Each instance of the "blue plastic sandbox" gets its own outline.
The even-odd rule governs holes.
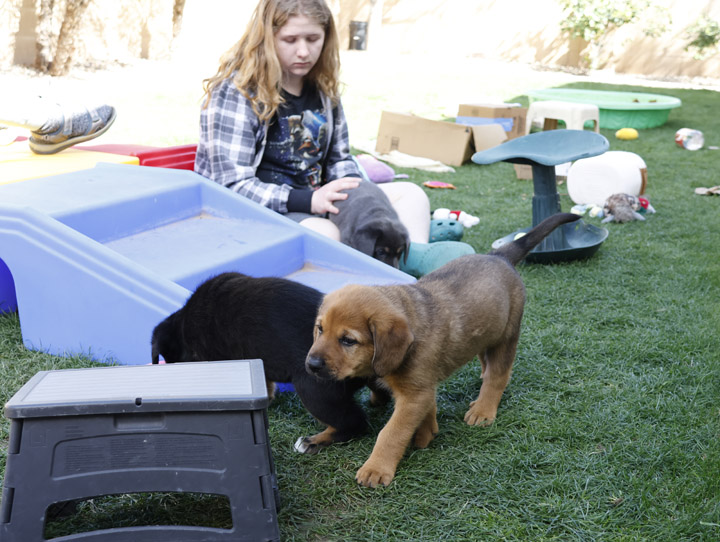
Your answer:
[[[118,164],[98,164],[95,168],[0,186],[0,300],[5,310],[18,308],[24,346],[58,355],[84,354],[99,361],[110,361],[126,365],[147,364],[150,360],[150,338],[154,326],[183,305],[194,289],[207,278],[226,271],[237,271],[253,276],[283,276],[326,292],[350,283],[373,284],[411,283],[416,279],[348,247],[321,236],[190,171]]]

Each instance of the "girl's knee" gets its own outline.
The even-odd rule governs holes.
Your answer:
[[[418,205],[423,205],[429,207],[429,199],[423,189],[414,183],[405,181],[398,181],[391,183],[384,183],[378,185],[386,194],[392,203],[403,201],[413,202]]]
[[[340,242],[340,233],[338,228],[328,219],[317,217],[311,217],[301,221],[300,224],[301,225],[324,236]]]

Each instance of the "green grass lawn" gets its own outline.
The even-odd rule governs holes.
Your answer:
[[[648,196],[657,211],[644,222],[607,225],[610,236],[591,260],[555,265],[520,265],[529,295],[513,378],[503,397],[496,423],[490,428],[468,427],[462,418],[480,386],[480,364],[470,363],[439,387],[438,397],[440,434],[426,450],[408,450],[390,487],[376,490],[358,487],[353,476],[371,452],[375,435],[388,418],[391,408],[374,409],[367,405],[373,433],[309,457],[293,452],[295,438],[321,429],[292,394],[281,394],[269,408],[270,434],[282,498],[279,520],[282,540],[345,541],[485,540],[550,541],[720,541],[720,222],[720,198],[694,195],[694,187],[720,185],[720,150],[685,151],[675,145],[673,135],[682,126],[703,130],[707,145],[720,145],[719,93],[699,90],[668,90],[575,83],[575,87],[668,93],[684,102],[661,128],[642,131],[637,141],[618,141],[612,131],[602,130],[612,149],[638,153],[648,165]],[[489,166],[465,165],[451,175],[427,174],[403,169],[416,184],[430,179],[451,181],[458,190],[427,190],[433,207],[459,208],[481,218],[480,224],[466,231],[465,239],[479,252],[486,252],[494,240],[531,223],[532,183],[516,179],[511,165],[502,163]],[[74,524],[59,521],[55,536],[74,526],[83,529],[178,520],[174,496],[143,496],[85,504]],[[16,315],[0,316],[0,397],[4,402],[37,370],[92,365],[82,358],[63,359],[24,350]],[[217,527],[227,520],[214,503],[189,498],[181,517],[212,518]],[[4,469],[9,424],[0,422],[0,467]],[[560,184],[563,211],[573,205]]]

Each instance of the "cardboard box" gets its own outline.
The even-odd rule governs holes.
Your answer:
[[[451,166],[459,166],[468,161],[474,152],[487,149],[503,142],[506,138],[506,133],[500,125],[494,123],[477,125],[471,125],[432,120],[413,115],[383,111],[381,117],[376,146],[376,152],[387,153],[394,150],[407,154],[436,160]]]
[[[518,179],[527,180],[532,180],[533,178],[532,170],[532,166],[525,164],[513,164],[516,175]]]
[[[533,180],[532,166],[524,164],[514,164],[514,169],[518,179],[529,180]],[[555,167],[557,181],[561,182],[566,180],[571,163],[567,161],[567,163],[560,164]]]
[[[507,139],[511,139],[525,135],[525,126],[527,109],[519,107],[513,104],[459,104],[457,117],[474,117],[483,119],[487,119],[487,123],[498,123],[504,126],[507,135]]]
[[[507,140],[507,134],[502,125],[495,123],[490,123],[488,124],[475,124],[471,125],[473,137],[471,143],[476,153],[496,146]]]
[[[452,166],[459,166],[469,159],[472,153],[472,149],[470,145],[472,134],[472,127],[448,122],[432,120],[409,114],[382,111],[376,146],[376,152],[387,153],[393,150],[415,156],[433,159]]]

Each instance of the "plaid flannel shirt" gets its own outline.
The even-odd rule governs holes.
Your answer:
[[[213,90],[207,107],[201,110],[200,121],[200,133],[195,162],[196,172],[254,201],[283,214],[288,212],[287,203],[291,187],[284,184],[265,183],[256,177],[256,170],[263,157],[267,140],[267,124],[260,121],[252,108],[250,101],[244,97],[234,84],[231,77],[225,80]],[[333,109],[330,99],[321,93],[321,99],[328,122],[329,136],[324,151],[322,184],[344,177],[362,177],[350,153],[346,118],[340,103]]]

